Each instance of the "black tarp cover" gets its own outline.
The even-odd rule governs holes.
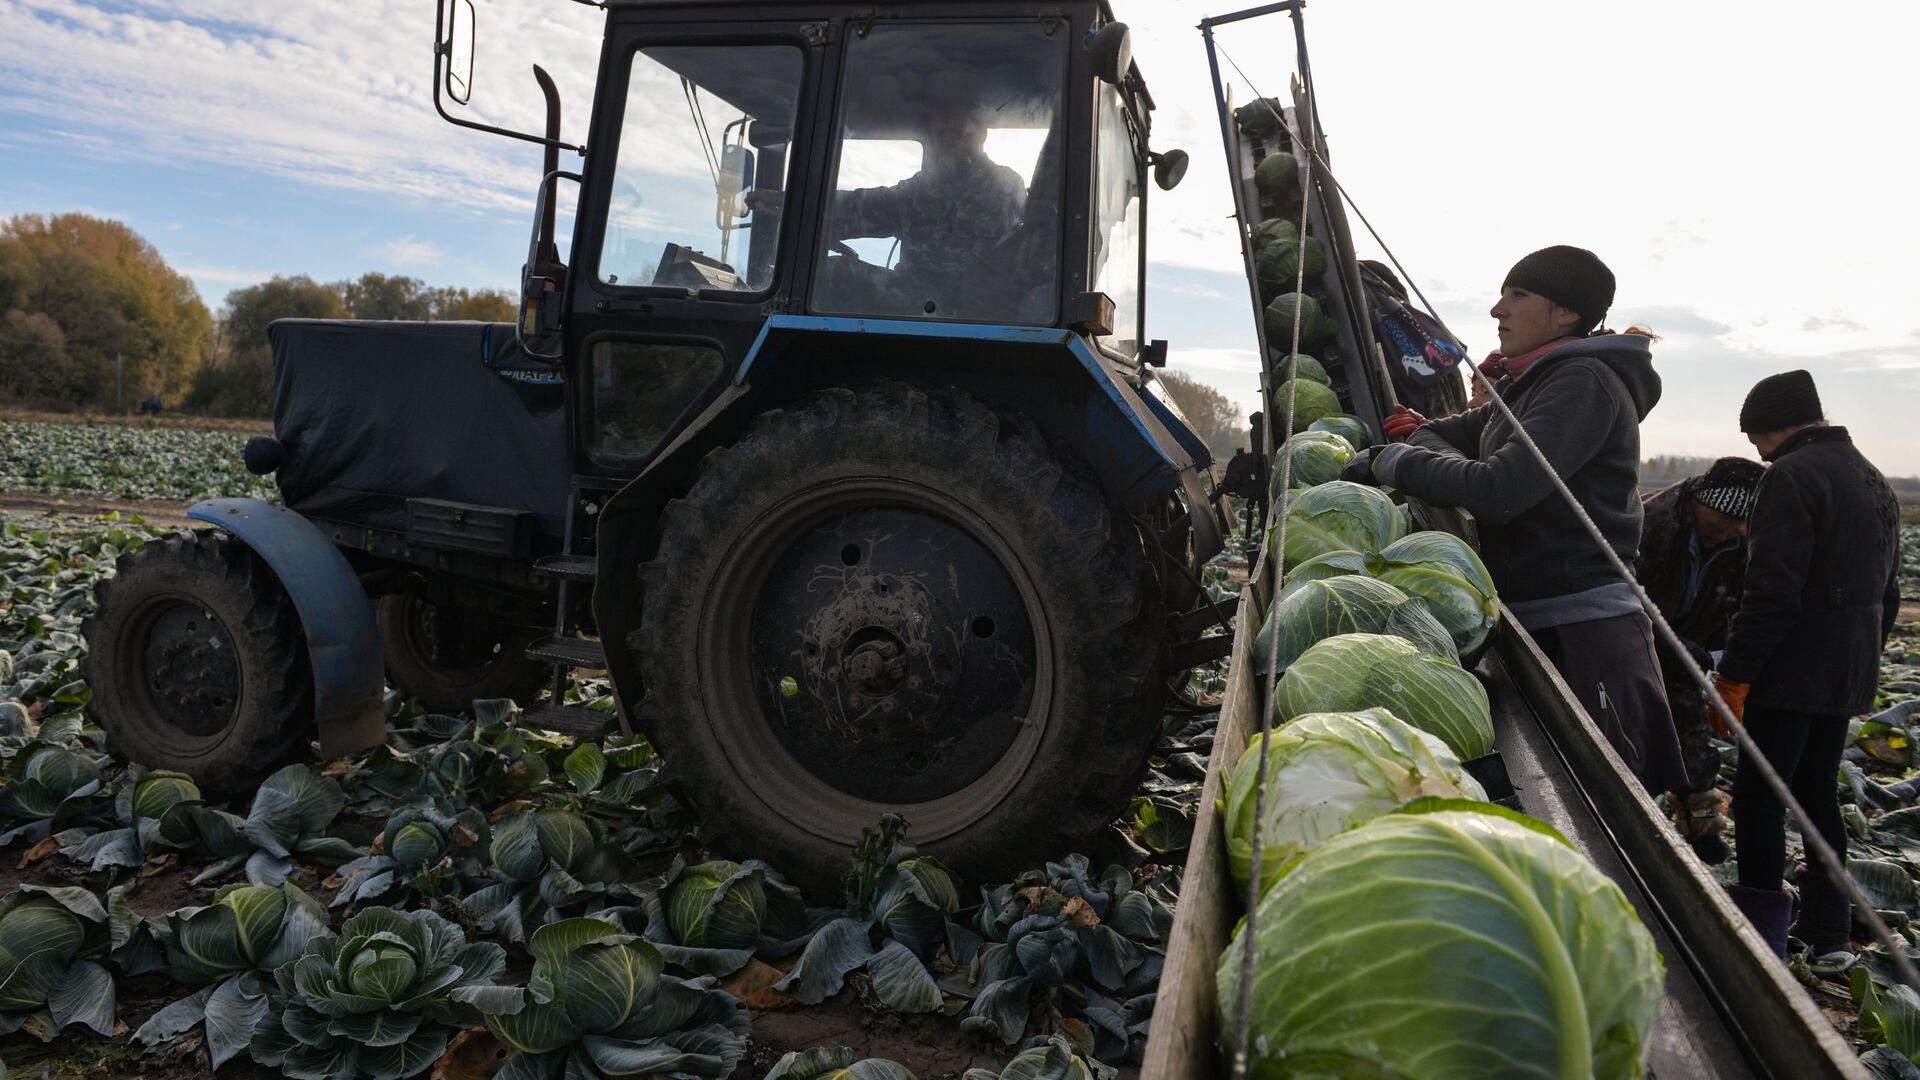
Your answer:
[[[277,477],[285,504],[303,513],[398,532],[406,530],[406,499],[427,498],[532,511],[542,532],[557,537],[562,530],[571,477],[563,384],[500,370],[519,367],[512,325],[469,322],[406,322],[279,320],[269,328],[274,360],[274,426],[287,452]]]

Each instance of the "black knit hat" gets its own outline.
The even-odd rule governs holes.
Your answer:
[[[1593,252],[1577,247],[1557,245],[1538,250],[1524,257],[1511,269],[1502,286],[1525,289],[1579,314],[1584,322],[1578,332],[1588,333],[1603,321],[1615,297],[1615,276]]]
[[[1760,380],[1747,395],[1739,416],[1740,430],[1744,433],[1768,433],[1821,420],[1825,416],[1811,373],[1802,369],[1772,375]]]
[[[1694,501],[1709,508],[1742,520],[1749,519],[1755,490],[1765,470],[1762,465],[1747,458],[1727,457],[1716,461],[1707,472],[1694,479],[1689,488],[1689,494]]]

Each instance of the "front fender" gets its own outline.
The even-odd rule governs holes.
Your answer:
[[[315,715],[322,756],[329,759],[375,747],[386,740],[383,656],[372,604],[351,565],[321,529],[304,517],[281,506],[250,498],[221,498],[198,503],[187,511],[188,518],[213,525],[239,538],[268,564],[289,594],[303,625],[314,679]]]

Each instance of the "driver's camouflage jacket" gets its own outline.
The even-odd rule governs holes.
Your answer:
[[[836,195],[831,230],[837,239],[896,237],[901,248],[896,270],[923,281],[962,277],[978,271],[978,260],[1019,226],[1026,198],[1026,187],[1017,172],[980,155],[940,168],[931,166],[895,185],[842,192]]]

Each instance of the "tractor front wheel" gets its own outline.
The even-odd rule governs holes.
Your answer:
[[[304,632],[289,596],[272,570],[242,542],[222,532],[194,532],[156,539],[117,560],[115,574],[96,585],[97,609],[82,628],[89,647],[80,669],[92,692],[88,712],[118,751],[147,767],[187,772],[206,790],[227,793],[245,792],[281,766],[307,757],[315,729],[312,676]]]
[[[890,811],[908,819],[911,839],[975,881],[1057,856],[1089,841],[1120,813],[1137,783],[1158,727],[1164,660],[1163,605],[1138,532],[1077,465],[1054,454],[1031,422],[960,393],[889,384],[873,389],[823,391],[792,408],[764,413],[734,445],[708,455],[687,494],[664,509],[658,554],[644,569],[640,658],[650,683],[640,717],[711,836],[725,849],[764,856],[819,893],[834,893],[860,831]]]

